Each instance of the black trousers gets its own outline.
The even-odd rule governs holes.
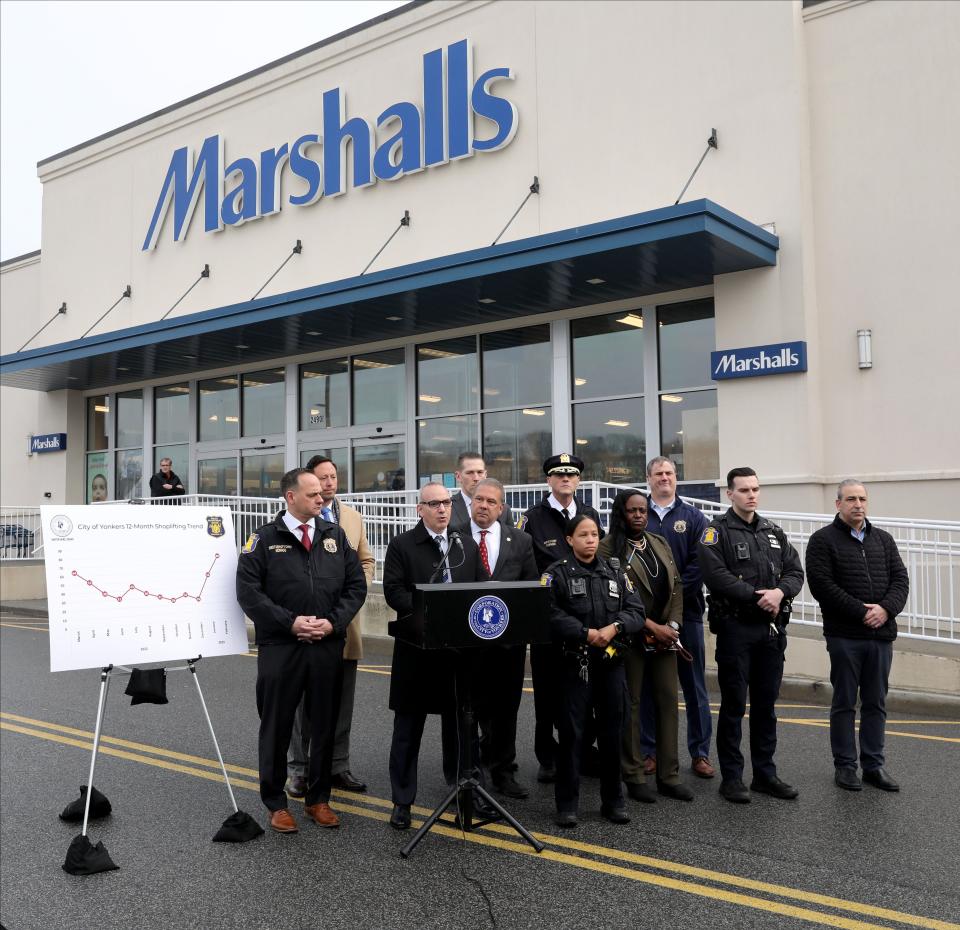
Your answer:
[[[742,779],[745,760],[740,748],[743,718],[748,694],[750,702],[750,751],[754,777],[769,778],[776,775],[774,757],[777,741],[775,705],[782,681],[787,634],[771,635],[770,623],[741,621],[730,618],[724,619],[717,635],[716,656],[721,699],[716,738],[717,753],[723,781]]]
[[[317,642],[265,645],[259,647],[257,670],[256,697],[260,717],[259,748],[260,792],[263,803],[271,812],[288,807],[284,786],[287,776],[287,754],[296,711],[302,697],[308,710],[310,725],[310,749],[309,772],[305,803],[329,802],[333,745],[341,691],[343,639],[331,639]]]
[[[542,766],[551,767],[555,766],[558,743],[553,734],[559,722],[562,685],[561,662],[561,653],[557,646],[550,644],[530,644],[530,659],[532,680],[534,693],[535,727],[534,749],[537,760]]]
[[[559,744],[556,762],[555,800],[558,811],[576,811],[578,807],[581,757],[585,736],[591,717],[595,720],[599,754],[601,798],[603,805],[619,805],[623,800],[620,765],[621,736],[627,699],[626,679],[623,662],[601,659],[599,651],[591,650],[588,681],[584,682],[580,674],[580,664],[575,658],[562,658],[562,710],[559,723]]]
[[[485,687],[474,687],[474,705],[480,729],[480,762],[489,772],[494,783],[517,770],[516,747],[517,718],[522,696],[526,648],[521,646],[497,647],[487,650],[487,675]]]

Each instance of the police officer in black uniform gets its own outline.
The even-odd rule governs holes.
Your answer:
[[[790,603],[803,586],[804,575],[800,559],[781,528],[757,513],[759,482],[752,467],[733,468],[727,475],[727,496],[733,505],[704,530],[697,545],[704,582],[710,592],[709,625],[717,637],[716,656],[721,697],[716,743],[722,778],[719,794],[732,803],[750,803],[751,797],[742,779],[744,759],[740,749],[742,723],[748,692],[750,699],[750,746],[753,778],[749,789],[781,799],[797,798],[799,791],[778,778],[774,761],[777,740],[775,706],[782,679]]]
[[[305,814],[322,827],[338,827],[339,819],[329,806],[333,744],[341,694],[343,648],[347,626],[365,601],[367,587],[359,559],[339,525],[318,517],[323,503],[320,482],[312,472],[296,468],[283,475],[280,487],[288,506],[271,522],[250,535],[239,555],[236,584],[238,603],[255,626],[258,649],[256,695],[260,718],[259,747],[260,795],[271,814],[271,828],[280,833],[296,833],[298,828],[288,808],[284,786],[287,770],[287,753],[297,706],[304,697],[311,725],[308,782],[305,797]]]
[[[555,792],[558,826],[570,828],[577,825],[581,752],[586,726],[593,717],[596,721],[601,787],[601,815],[614,824],[629,823],[624,803],[620,769],[620,745],[626,699],[626,681],[622,653],[629,647],[629,636],[644,627],[644,605],[619,567],[619,561],[596,556],[600,538],[599,523],[583,512],[570,521],[565,540],[571,551],[569,557],[551,564],[540,580],[550,589],[551,603],[550,623],[554,641],[562,648],[561,694]]]
[[[576,499],[575,495],[584,466],[583,460],[568,453],[561,453],[544,460],[543,468],[550,491],[538,504],[526,511],[516,525],[533,537],[538,572],[543,573],[553,562],[571,556],[571,550],[566,541],[568,521],[579,514],[591,515],[599,529],[600,517],[596,510]],[[534,749],[539,765],[537,780],[546,783],[554,781],[557,745],[554,733],[558,720],[560,685],[560,665],[556,646],[549,644],[530,644],[530,659],[536,719]]]

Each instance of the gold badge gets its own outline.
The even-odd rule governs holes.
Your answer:
[[[560,464],[570,464],[570,455],[566,453],[560,454]]]
[[[323,539],[323,544],[325,551],[332,553],[337,553],[337,544],[335,540],[336,539],[328,538]]]
[[[684,520],[677,520],[673,525],[674,531],[678,533],[682,533],[686,532],[687,528],[687,522]]]

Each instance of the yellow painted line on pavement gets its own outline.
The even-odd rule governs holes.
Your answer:
[[[898,736],[918,739],[923,740],[960,744],[960,738],[956,737],[947,737],[928,734],[907,732],[887,729],[884,733],[888,736]],[[823,721],[800,718],[778,718],[778,722],[809,726],[828,729],[830,725],[828,721]]]
[[[866,916],[937,930],[960,930],[960,925],[806,891],[576,841],[547,834],[534,834],[543,842],[555,846],[687,876],[802,901]],[[660,887],[847,930],[886,930],[880,925],[748,895],[591,859],[547,848],[539,858]],[[214,761],[172,752],[161,748],[101,737],[101,753],[213,781],[221,781],[221,773],[172,762],[154,756],[197,760],[203,765],[215,766]],[[32,720],[3,712],[0,728],[86,750],[92,749],[91,733],[37,720],[46,730],[6,722],[12,719]],[[481,833],[464,834],[460,829],[440,823],[433,830],[441,835],[527,855],[536,855],[531,848],[514,840],[506,841],[490,834],[512,832],[504,825],[490,825]],[[385,799],[352,795],[348,804],[337,803],[336,810],[382,821],[390,819],[385,809],[393,805]],[[115,743],[142,746],[153,755],[147,756],[106,745],[108,739]],[[232,779],[232,785],[258,792],[260,786],[254,781]],[[227,766],[232,770],[256,776],[254,770],[237,766]],[[85,735],[85,740],[51,731],[55,729]],[[384,809],[377,810],[356,806],[358,800]],[[415,813],[426,815],[428,809],[413,807]]]

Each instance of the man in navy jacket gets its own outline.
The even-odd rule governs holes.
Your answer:
[[[892,536],[867,521],[867,491],[861,482],[849,478],[838,485],[836,505],[837,514],[832,524],[815,532],[808,542],[806,557],[807,577],[811,593],[819,602],[830,661],[833,692],[830,720],[831,745],[834,757],[836,785],[847,790],[861,790],[861,781],[857,774],[857,749],[854,730],[858,689],[861,701],[860,756],[864,781],[887,791],[899,791],[899,786],[884,770],[885,701],[892,658],[892,643],[897,634],[896,616],[903,610],[909,592],[909,577]]]

